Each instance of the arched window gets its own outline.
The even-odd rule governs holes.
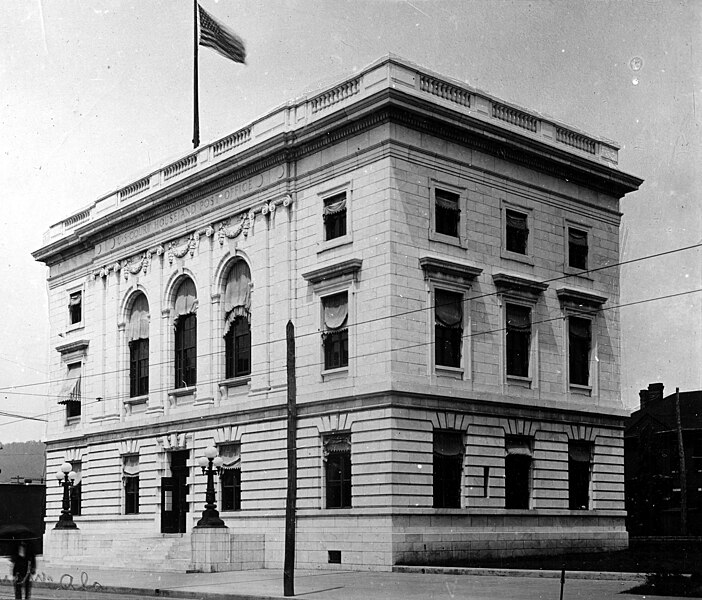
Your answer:
[[[251,276],[249,266],[243,261],[237,261],[230,270],[227,280],[224,295],[224,305],[225,319],[224,328],[225,350],[225,378],[231,378],[248,375],[251,373],[251,344],[250,311]]]
[[[196,315],[197,305],[197,296],[195,286],[191,279],[185,279],[177,289],[174,308],[175,316],[175,388],[181,388],[196,385],[196,364],[197,348],[196,344],[197,332],[197,319]]]
[[[129,347],[130,363],[130,398],[147,395],[149,388],[149,307],[148,302],[144,294],[139,294],[132,305],[127,326],[127,339]]]

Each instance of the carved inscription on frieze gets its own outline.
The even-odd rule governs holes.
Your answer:
[[[183,207],[176,209],[161,216],[99,243],[95,247],[95,256],[99,256],[146,237],[155,236],[189,219],[209,212],[217,207],[236,200],[262,187],[264,180],[263,175],[258,175],[238,183]]]

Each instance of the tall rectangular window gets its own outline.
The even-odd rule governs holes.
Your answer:
[[[433,508],[461,508],[461,486],[463,465],[464,447],[463,433],[454,431],[434,431],[433,438]]]
[[[460,196],[456,193],[436,188],[435,193],[435,229],[437,233],[453,237],[459,237],[460,209]]]
[[[129,315],[129,320],[126,327],[126,334],[129,346],[130,362],[130,397],[138,397],[148,394],[149,386],[149,327],[150,323],[148,302],[146,296],[140,292],[133,300]]]
[[[71,461],[72,470],[77,474],[73,484],[73,485],[70,489],[70,494],[69,494],[71,513],[74,516],[80,516],[82,513],[82,465],[81,461]]]
[[[138,397],[148,394],[149,386],[149,339],[140,339],[129,342],[130,358],[130,397]]]
[[[325,465],[326,508],[348,508],[352,506],[351,456],[351,439],[350,434],[339,434],[325,437],[323,450]]]
[[[251,292],[252,286],[250,268],[244,260],[236,260],[229,270],[224,291],[224,305],[225,375],[226,379],[250,375],[251,371]]]
[[[218,445],[219,455],[224,461],[221,468],[220,478],[221,488],[221,511],[236,511],[241,509],[241,471],[240,444],[236,443]]]
[[[176,321],[175,340],[175,387],[179,388],[196,385],[196,345],[197,323],[196,315],[191,313],[182,316]]]
[[[82,292],[80,291],[70,293],[69,298],[69,325],[74,325],[80,323],[82,320]]]
[[[80,417],[82,410],[81,385],[82,373],[82,363],[69,364],[66,378],[60,391],[58,403],[65,405],[66,411],[66,418],[69,419]]]
[[[570,316],[568,320],[569,377],[569,382],[572,384],[585,386],[589,385],[590,376],[589,372],[590,364],[590,355],[592,342],[591,321],[587,319]]]
[[[225,336],[226,378],[232,378],[251,374],[251,331],[248,319],[244,317],[237,317]]]
[[[346,235],[347,229],[347,204],[346,191],[324,199],[323,215],[325,236],[325,240],[332,240]]]
[[[568,266],[572,268],[586,270],[588,267],[588,236],[587,232],[572,227],[568,227]]]
[[[127,455],[123,457],[123,480],[125,500],[125,514],[139,514],[139,454],[134,455]]]
[[[531,490],[532,448],[531,439],[523,436],[506,436],[505,443],[506,448],[505,467],[505,508],[510,509],[529,509]]]
[[[529,234],[528,225],[528,219],[527,215],[519,212],[507,209],[506,214],[505,247],[507,251],[526,255],[528,248],[528,238]]]
[[[463,333],[463,295],[459,293],[436,289],[434,296],[435,330],[435,362],[437,366],[461,367],[461,353]]]
[[[588,510],[590,507],[590,487],[592,452],[592,444],[588,442],[575,441],[571,440],[568,446],[569,459],[568,464],[569,500],[569,510]]]
[[[347,326],[348,316],[348,292],[344,292],[325,297],[322,300],[324,330],[322,334],[322,338],[324,353],[324,365],[325,369],[343,368],[348,366],[348,330]]]
[[[529,377],[529,364],[531,340],[531,308],[519,305],[506,304],[506,371],[508,376]]]

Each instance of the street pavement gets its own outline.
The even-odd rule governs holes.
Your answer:
[[[469,569],[414,568],[402,568],[402,572],[358,572],[335,570],[300,570],[295,572],[295,597],[316,600],[446,600],[456,599],[487,600],[517,599],[522,600],[558,600],[560,596],[560,572],[523,572]],[[39,556],[37,567],[36,596],[44,589],[57,588],[66,592],[65,598],[90,598],[92,593],[109,592],[139,597],[199,598],[204,600],[247,599],[280,599],[284,597],[282,570],[267,569],[218,573],[179,573],[85,568],[44,564]],[[625,574],[566,573],[563,600],[636,600],[644,595],[620,595],[638,584],[644,577]],[[9,561],[0,558],[0,579],[0,598],[11,597],[9,574],[11,570]]]

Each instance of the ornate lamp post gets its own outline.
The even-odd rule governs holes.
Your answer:
[[[202,470],[203,474],[207,474],[206,502],[202,517],[198,522],[196,527],[203,528],[222,528],[226,526],[220,517],[216,507],[216,499],[214,485],[214,475],[215,469],[219,476],[221,467],[224,461],[218,454],[216,449],[213,445],[206,447],[205,456],[199,458],[198,463]]]
[[[64,462],[55,474],[58,481],[59,485],[63,486],[63,491],[62,512],[54,529],[77,529],[77,525],[73,520],[70,508],[70,491],[77,476],[70,463]]]

